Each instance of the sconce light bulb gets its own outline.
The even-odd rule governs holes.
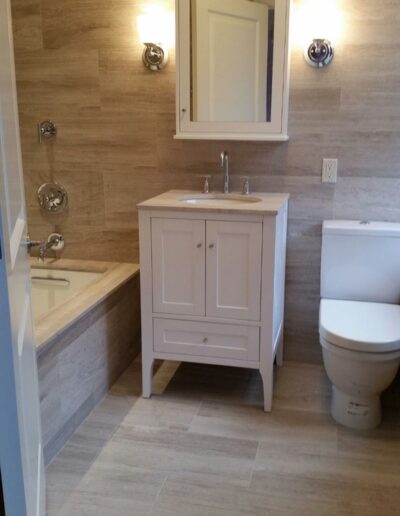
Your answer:
[[[174,17],[172,12],[157,4],[149,4],[143,7],[143,13],[136,17],[136,21],[137,29],[140,40],[143,44],[150,42],[157,44],[165,48],[169,48],[173,45],[175,32],[174,27]]]
[[[174,19],[171,11],[169,11],[162,6],[157,4],[149,4],[144,7],[144,12],[136,18],[137,28],[140,39],[144,46],[142,57],[145,67],[152,71],[158,71],[165,67],[168,61],[168,51],[172,44],[174,32]]]

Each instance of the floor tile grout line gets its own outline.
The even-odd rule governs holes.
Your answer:
[[[191,430],[192,425],[193,425],[195,419],[199,414],[203,405],[204,400],[205,399],[201,398],[196,411],[193,415],[189,424],[187,428],[187,432],[189,433],[193,433]]]
[[[257,443],[257,447],[254,458],[252,463],[249,482],[248,488],[250,489],[253,478],[254,471],[258,453],[260,446],[260,442],[258,439]]]
[[[154,503],[156,503],[166,483],[168,479],[168,475],[166,475],[162,482],[162,483],[156,495]]]

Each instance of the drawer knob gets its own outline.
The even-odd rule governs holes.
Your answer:
[[[198,243],[197,246],[197,248],[201,248],[202,247],[202,243]]]
[[[208,342],[208,338],[206,337],[203,338],[203,343],[207,343]]]
[[[209,244],[209,248],[211,249],[214,248],[214,244]]]

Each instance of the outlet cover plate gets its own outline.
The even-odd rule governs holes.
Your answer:
[[[322,173],[322,182],[325,183],[336,183],[337,181],[338,160],[337,159],[329,158],[325,158],[324,160],[323,158]]]

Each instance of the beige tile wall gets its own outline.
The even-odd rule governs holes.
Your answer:
[[[334,63],[325,70],[315,70],[305,64],[300,49],[294,48],[292,54],[289,126],[290,142],[286,144],[173,141],[175,72],[174,57],[163,72],[156,74],[146,71],[141,62],[141,49],[134,20],[147,0],[12,0],[13,6],[17,75],[23,155],[31,237],[42,238],[54,228],[65,234],[67,244],[63,256],[125,261],[138,261],[137,212],[135,206],[137,202],[171,188],[198,187],[197,174],[207,171],[215,174],[214,187],[221,185],[221,174],[218,167],[218,154],[224,148],[230,152],[232,174],[250,174],[253,190],[290,192],[286,319],[286,359],[318,361],[320,357],[317,333],[321,223],[324,218],[365,218],[400,221],[400,172],[398,164],[400,157],[400,0],[342,0],[346,31],[337,45]],[[35,192],[42,181],[58,180],[70,193],[70,213],[57,219],[44,218],[36,205]],[[320,184],[320,170],[322,157],[339,158],[339,180],[336,186]],[[36,123],[47,118],[54,120],[59,130],[57,141],[41,145],[37,144]],[[173,9],[173,0],[158,0]],[[304,22],[294,17],[293,24]]]

